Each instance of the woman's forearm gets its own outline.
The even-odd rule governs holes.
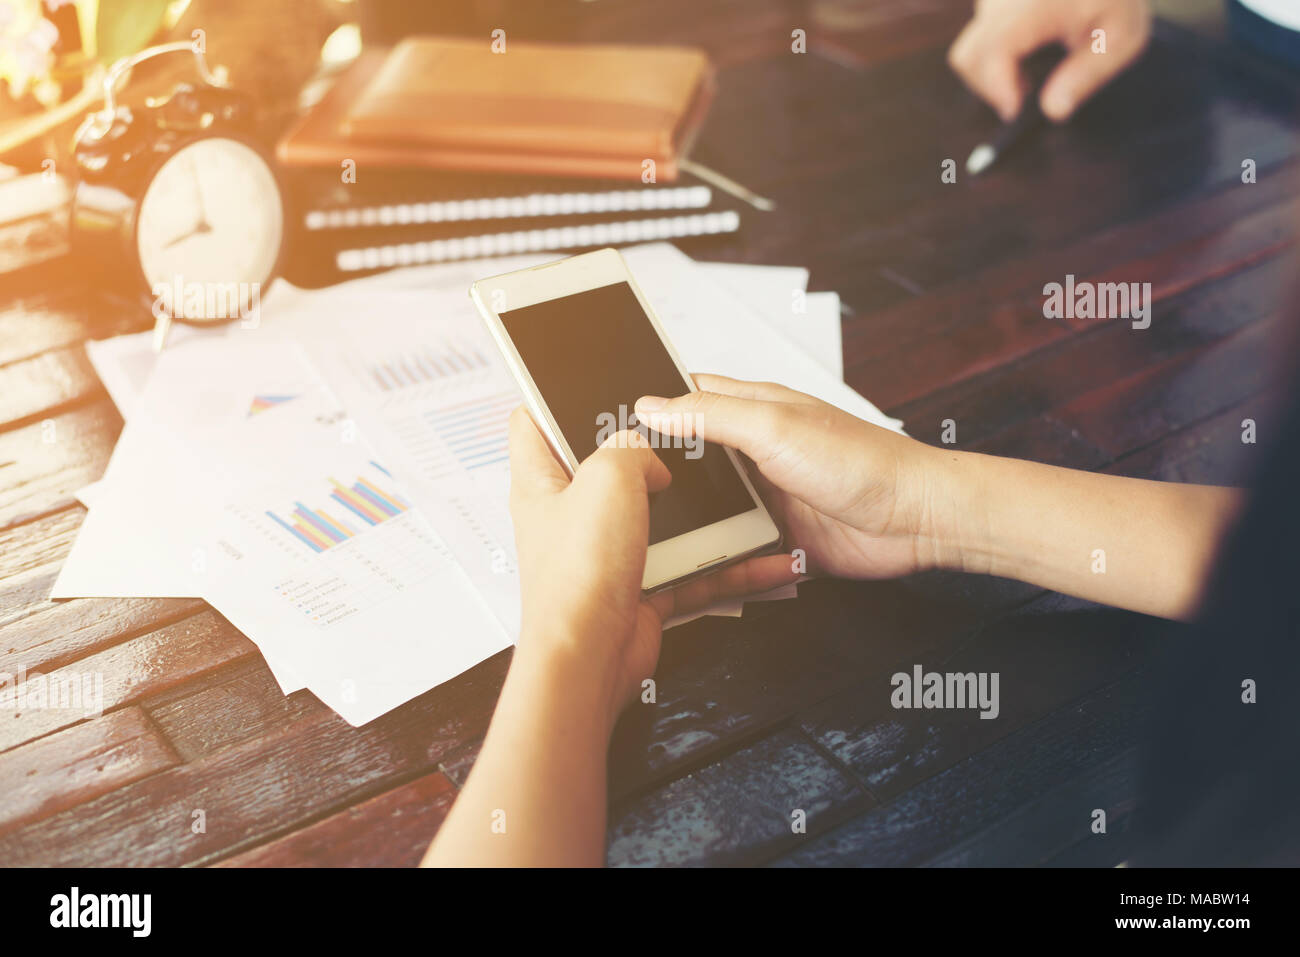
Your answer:
[[[1237,489],[1158,482],[1060,468],[1031,462],[970,453],[935,450],[939,458],[937,487],[929,498],[947,503],[932,507],[932,515],[941,527],[930,534],[938,565],[1012,578],[1109,605],[1173,619],[1186,619],[1195,613],[1220,538],[1239,510],[1243,495]]]
[[[1241,506],[1243,495],[1236,489],[1154,482],[1058,468],[1025,461],[931,448],[910,476],[909,522],[920,567],[945,567],[1012,578],[1106,604],[1168,618],[1187,618],[1195,612],[1219,541]],[[423,862],[438,865],[601,864],[604,854],[606,802],[606,751],[617,710],[617,682],[606,664],[572,650],[592,644],[562,640],[521,641],[476,765]]]
[[[606,757],[610,733],[608,692],[580,661],[566,662],[555,656],[536,661],[518,649],[474,769],[424,859],[424,866],[598,866],[604,862],[606,803]]]

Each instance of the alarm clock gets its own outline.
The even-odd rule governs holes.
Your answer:
[[[208,71],[202,54],[185,42],[154,47],[114,65],[105,80],[105,108],[87,117],[75,138],[73,155],[77,173],[70,228],[73,256],[105,287],[147,307],[155,319],[155,349],[161,349],[172,321],[209,326],[238,319],[254,321],[263,287],[274,277],[283,259],[286,214],[285,195],[268,152],[257,139],[254,106],[249,97],[231,89]],[[133,108],[115,103],[114,91],[124,72],[150,56],[181,50],[195,52],[203,85],[180,84],[169,95]]]

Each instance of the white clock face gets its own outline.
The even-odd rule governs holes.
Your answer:
[[[198,285],[263,284],[269,279],[280,250],[284,225],[280,193],[273,175],[261,156],[243,143],[227,138],[209,137],[184,146],[165,162],[151,181],[141,203],[137,226],[137,248],[145,278],[152,288],[158,284],[188,288]]]

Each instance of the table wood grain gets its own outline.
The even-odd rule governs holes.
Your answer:
[[[925,441],[938,444],[945,419],[956,423],[957,447],[1160,480],[1233,483],[1248,475],[1255,446],[1241,443],[1242,419],[1269,431],[1277,319],[1294,273],[1300,138],[1295,80],[1218,35],[1160,21],[1147,57],[1063,127],[1045,130],[978,181],[941,182],[943,160],[962,161],[993,121],[948,72],[943,57],[969,6],[945,0],[876,3],[868,14],[840,2],[653,2],[550,5],[555,15],[523,24],[514,36],[698,43],[720,64],[719,93],[696,157],[778,201],[776,212],[747,214],[742,234],[707,246],[702,258],[809,266],[812,287],[842,294],[846,380]],[[1126,858],[1139,774],[1135,748],[1161,654],[1178,627],[1006,581],[935,573],[893,583],[809,582],[794,601],[751,604],[742,619],[702,619],[666,635],[654,704],[634,704],[617,728],[611,753],[608,863],[821,865],[1114,864]],[[201,600],[49,600],[47,595],[85,514],[73,492],[101,476],[123,423],[81,350],[84,341],[147,328],[147,319],[102,299],[65,260],[0,277],[0,672],[103,673],[106,711],[88,721],[44,710],[0,713],[0,860],[12,865],[412,865],[421,856],[473,764],[511,656],[507,651],[361,729],[351,728],[305,691],[283,697],[254,645]],[[914,666],[1000,673],[1002,714],[988,722],[973,711],[894,711],[888,677]],[[1152,283],[1153,324],[1044,319],[1042,286],[1065,278]],[[1095,838],[1087,827],[1093,807],[1108,809],[1109,834]],[[791,30],[808,30],[808,53],[791,53]],[[1241,183],[1242,160],[1257,163],[1258,182]],[[806,834],[791,829],[794,811],[806,814]]]

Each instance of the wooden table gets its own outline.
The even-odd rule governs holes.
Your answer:
[[[710,250],[715,259],[809,266],[814,287],[843,295],[846,380],[926,441],[939,443],[943,419],[956,422],[957,446],[1161,480],[1237,482],[1258,447],[1241,442],[1243,418],[1269,432],[1269,347],[1296,236],[1297,100],[1295,81],[1226,41],[1161,22],[1146,60],[1063,128],[1050,130],[979,181],[941,182],[942,160],[962,160],[991,123],[943,65],[966,3],[880,1],[847,26],[799,2],[658,3],[588,4],[548,22],[558,37],[699,42],[721,63],[720,93],[697,157],[778,200],[777,212],[748,215],[742,235]],[[666,635],[654,705],[634,704],[618,728],[611,756],[610,864],[727,864],[1118,863],[1131,849],[1125,826],[1135,805],[1137,731],[1171,626],[1000,580],[934,574],[902,582],[805,584],[797,600],[749,606],[743,620],[706,619]],[[103,672],[106,712],[78,724],[53,711],[0,714],[0,860],[8,864],[414,864],[473,764],[511,655],[504,653],[361,729],[352,729],[305,691],[283,697],[253,644],[200,600],[47,600],[48,591],[85,515],[72,493],[102,475],[122,422],[83,354],[82,341],[146,328],[140,317],[109,309],[61,263],[0,279],[0,672]],[[929,670],[999,672],[1001,713],[994,721],[970,711],[896,711],[889,705],[890,675],[918,664]],[[1044,319],[1041,287],[1065,277],[1153,283],[1152,326]],[[793,28],[809,30],[809,53],[790,52]],[[1090,833],[1093,808],[1108,810],[1107,835]],[[1242,183],[1242,160],[1256,161],[1257,183]]]

